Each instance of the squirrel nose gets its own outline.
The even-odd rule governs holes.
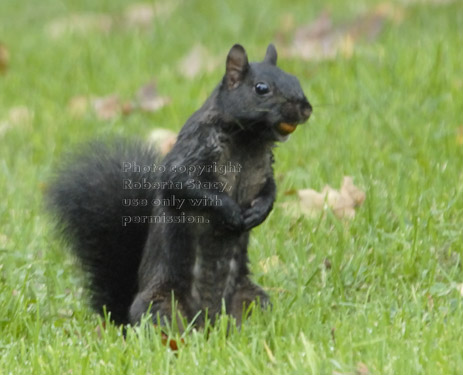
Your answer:
[[[309,119],[310,116],[312,112],[312,107],[308,101],[306,99],[306,102],[304,103],[301,111],[302,115],[306,120]]]

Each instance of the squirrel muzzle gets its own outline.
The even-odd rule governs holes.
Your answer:
[[[299,116],[299,121],[295,122],[281,122],[276,126],[277,130],[280,134],[285,136],[294,132],[298,125],[302,124],[308,120],[312,112],[312,107],[309,102],[305,99],[303,103],[298,107],[296,112],[298,118]]]

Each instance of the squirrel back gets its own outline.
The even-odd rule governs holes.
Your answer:
[[[88,274],[93,307],[100,313],[105,305],[115,323],[137,323],[150,308],[154,320],[172,318],[172,293],[176,299],[178,311],[190,321],[196,317],[198,326],[204,324],[204,312],[212,318],[220,312],[223,301],[228,312],[240,322],[243,309],[256,300],[263,306],[269,303],[265,291],[249,279],[247,247],[250,230],[263,222],[272,209],[276,190],[272,167],[273,159],[272,149],[276,141],[285,141],[292,132],[309,118],[312,109],[297,79],[276,66],[277,54],[274,45],[269,45],[263,62],[249,63],[243,46],[234,45],[227,56],[225,75],[204,105],[189,118],[180,132],[175,145],[161,162],[162,171],[141,173],[132,167],[124,170],[123,163],[132,161],[143,168],[159,161],[157,155],[141,144],[125,142],[110,146],[103,144],[92,145],[65,166],[52,184],[48,197],[51,207],[55,211],[74,250]],[[159,187],[135,189],[125,184],[126,180]],[[124,206],[126,199],[146,200],[148,205]]]

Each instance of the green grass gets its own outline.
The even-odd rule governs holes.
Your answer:
[[[422,3],[403,5],[402,23],[388,22],[375,43],[358,43],[351,58],[307,62],[281,55],[279,65],[297,76],[314,108],[313,118],[276,150],[276,174],[279,188],[278,203],[294,201],[285,191],[310,187],[321,189],[326,183],[338,187],[343,175],[351,175],[368,196],[354,220],[345,223],[330,216],[323,220],[292,216],[279,203],[265,223],[253,231],[249,250],[254,278],[269,290],[274,310],[254,313],[239,331],[227,334],[225,317],[209,332],[192,332],[185,337],[186,342],[176,354],[162,345],[160,335],[149,325],[129,331],[125,341],[117,327],[110,326],[99,335],[96,330],[100,320],[89,310],[82,291],[82,280],[64,244],[57,240],[41,203],[44,189],[63,153],[82,141],[116,134],[146,136],[154,126],[178,130],[191,113],[200,106],[222,76],[222,67],[189,80],[178,74],[177,63],[197,42],[224,59],[233,42],[242,42],[252,60],[262,59],[267,43],[276,39],[286,18],[292,16],[295,28],[309,22],[328,8],[337,22],[342,22],[373,6],[375,2],[313,1],[184,1],[168,18],[156,20],[151,30],[115,30],[106,35],[99,32],[50,38],[45,27],[56,18],[79,12],[98,12],[119,16],[129,1],[45,0],[38,2],[4,0],[0,2],[0,41],[8,47],[11,56],[8,74],[0,77],[0,124],[13,106],[26,106],[35,116],[0,133],[0,374],[222,374],[367,374],[423,374],[463,374],[463,271],[463,145],[457,130],[463,126],[463,69],[461,50],[463,43],[463,4],[458,1],[445,5]],[[126,99],[154,76],[161,94],[171,97],[172,103],[155,114],[138,113],[102,122],[90,113],[78,119],[70,115],[66,106],[72,96],[117,94]],[[281,51],[292,33],[287,32],[276,45]],[[323,266],[326,258],[332,267]]]

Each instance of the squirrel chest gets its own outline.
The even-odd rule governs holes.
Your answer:
[[[224,233],[207,226],[198,226],[194,239],[194,261],[191,271],[192,280],[191,287],[191,302],[199,309],[207,309],[212,316],[221,310],[223,300],[227,305],[236,289],[241,274],[246,272],[248,233]],[[215,174],[214,178],[220,185],[225,187],[225,193],[238,203],[242,209],[251,206],[268,179],[272,174],[272,157],[271,148],[261,145],[257,147],[241,146],[232,143],[224,145],[217,163],[221,167],[220,172]]]
[[[218,163],[222,165],[229,165],[231,168],[224,168],[223,172],[216,175],[217,180],[224,184],[221,186],[227,186],[226,193],[238,203],[243,208],[250,205],[257,196],[271,174],[272,176],[272,155],[270,147],[265,147],[265,145],[233,145],[227,146],[235,152],[223,152],[220,157]]]

